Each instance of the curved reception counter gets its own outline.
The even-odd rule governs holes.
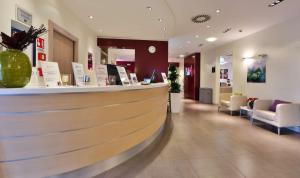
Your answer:
[[[166,120],[168,96],[168,86],[165,84],[153,84],[144,86],[122,86],[98,87],[46,88],[0,89],[0,178],[7,178],[75,177],[90,177],[98,174],[102,171],[118,164],[122,160],[128,159],[135,154],[134,149],[157,136],[162,129]]]

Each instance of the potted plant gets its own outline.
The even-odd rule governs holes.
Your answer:
[[[42,24],[41,27],[37,29],[31,26],[27,32],[23,31],[15,33],[10,37],[3,32],[1,33],[2,41],[0,44],[6,48],[6,51],[0,52],[0,87],[13,88],[20,88],[26,86],[29,82],[31,77],[32,69],[31,63],[29,57],[22,51],[25,49],[32,43],[34,43],[37,38],[47,30]]]
[[[181,91],[179,81],[178,83],[179,76],[177,68],[175,65],[170,65],[169,70],[169,74],[168,78],[170,86],[171,104],[171,112],[174,113],[179,113],[180,111],[181,102],[181,98],[180,91]]]
[[[259,98],[248,98],[247,101],[248,108],[253,109],[254,105],[254,102]]]

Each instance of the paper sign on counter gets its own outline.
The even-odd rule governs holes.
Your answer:
[[[96,64],[95,67],[96,77],[98,85],[99,86],[106,86],[108,83],[108,73],[107,66],[105,65],[100,64]]]
[[[48,87],[56,87],[60,86],[62,82],[61,81],[61,77],[58,64],[57,62],[49,62],[41,61],[40,64],[41,64],[44,80],[45,85]]]
[[[77,86],[82,86],[86,85],[84,83],[84,74],[85,76],[83,64],[72,62],[72,66],[74,74],[75,81]]]
[[[118,74],[119,72],[120,79],[123,85],[129,85],[130,84],[126,70],[124,67],[117,66]]]

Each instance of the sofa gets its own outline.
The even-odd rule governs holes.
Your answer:
[[[220,96],[218,109],[219,113],[221,110],[225,110],[230,111],[231,116],[232,115],[234,111],[239,111],[241,106],[246,106],[247,104],[247,97],[245,96],[239,95],[235,95],[231,93],[220,93]]]
[[[278,104],[272,107],[276,107],[276,111],[275,112],[270,110],[271,107],[275,101],[271,100],[257,100],[254,102],[253,115],[251,121],[252,125],[255,119],[256,120],[278,127],[277,128],[277,132],[279,136],[280,134],[281,128],[288,127],[295,127],[300,126],[300,104],[294,104],[290,103]]]

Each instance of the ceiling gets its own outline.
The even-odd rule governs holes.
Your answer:
[[[249,35],[268,27],[293,17],[300,15],[299,9],[300,5],[300,0],[285,0],[280,4],[272,8],[267,6],[275,0],[178,0],[90,0],[86,1],[80,0],[62,0],[65,6],[71,10],[76,15],[101,37],[140,39],[149,40],[169,40],[169,55],[173,57],[177,57],[181,54],[188,54],[210,49]],[[211,16],[211,20],[202,24],[196,24],[191,22],[192,17],[200,14],[207,14]],[[205,41],[209,37],[215,37],[219,39],[212,43]],[[232,30],[224,34],[223,31],[228,27]],[[216,13],[216,9],[220,9],[221,13]],[[94,19],[88,19],[92,15]],[[151,7],[151,11],[146,8]],[[211,28],[206,28],[208,24]],[[204,44],[200,48],[199,44]],[[161,22],[157,19],[162,18]]]

